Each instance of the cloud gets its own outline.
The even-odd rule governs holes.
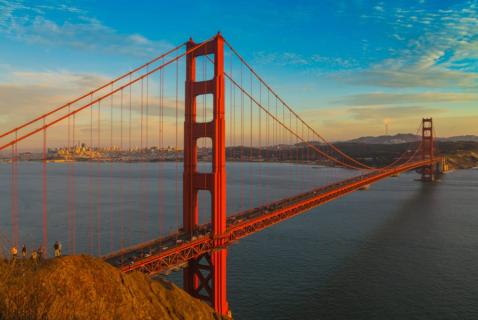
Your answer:
[[[10,75],[10,85],[18,85],[19,87],[32,86],[44,88],[50,88],[75,91],[84,90],[87,88],[97,87],[109,81],[109,78],[103,75],[88,73],[74,73],[64,70],[60,70],[56,71],[43,71],[39,72],[35,71],[13,71]]]
[[[262,51],[254,53],[254,60],[255,64],[259,64],[268,65],[273,64],[282,66],[293,65],[305,65],[309,64],[309,61],[301,55],[294,53],[290,52],[276,53],[269,53]]]
[[[93,87],[107,82],[104,76],[93,74],[88,74],[72,73],[65,71],[61,71],[29,72],[24,71],[20,72],[12,72],[9,76],[8,83],[0,83],[0,108],[4,121],[10,123],[12,127],[50,110],[69,101],[82,93],[87,92]]]
[[[478,134],[478,128],[475,123],[478,123],[478,116],[472,114],[468,116],[458,116],[453,112],[451,108],[442,108],[422,106],[376,106],[350,107],[345,106],[339,107],[309,109],[304,112],[300,112],[300,115],[307,119],[308,123],[321,133],[325,137],[331,140],[346,140],[366,135],[380,135],[384,134],[384,120],[388,121],[390,133],[415,133],[419,127],[422,117],[427,117],[432,116],[434,120],[438,135],[443,136],[449,136],[465,134]]]
[[[23,71],[11,72],[8,78],[8,82],[0,83],[0,109],[5,119],[14,124],[19,124],[68,102],[112,80],[104,75],[87,73],[75,73],[64,70],[39,72],[31,71]],[[134,118],[138,116],[142,105],[144,113],[154,117],[158,117],[160,101],[158,93],[159,83],[152,78],[149,83],[149,95],[146,97],[146,84],[144,84],[143,101],[141,98],[140,83],[133,84],[131,103]],[[163,116],[168,117],[175,117],[176,99],[167,93],[163,100]],[[120,110],[121,93],[117,92],[113,97],[113,107]],[[125,110],[129,108],[129,88],[123,92],[123,106]],[[91,98],[87,97],[72,106],[72,110],[89,102]],[[110,86],[93,95],[97,98],[110,92]],[[100,103],[105,107],[110,106],[111,100],[107,98]],[[184,101],[178,100],[178,108],[182,113]],[[198,113],[202,110],[202,101],[197,102],[201,109]]]
[[[151,41],[146,38],[143,36],[139,34],[134,34],[129,36],[129,39],[134,43],[142,45],[146,45],[151,44]]]
[[[89,91],[93,88],[109,82],[108,77],[99,74],[77,73],[69,72],[65,70],[51,71],[40,72],[28,71],[11,72],[8,76],[8,81],[0,84],[0,108],[2,112],[0,116],[0,123],[4,132],[66,103]],[[148,97],[144,88],[142,100],[139,82],[132,88],[131,109],[131,119],[132,141],[133,145],[139,145],[141,132],[141,114],[143,115],[143,134],[148,123],[150,145],[158,144],[158,137],[160,118],[159,84],[156,79],[150,79]],[[101,139],[106,144],[110,142],[111,113],[113,113],[115,132],[114,143],[119,144],[119,136],[121,113],[121,93],[116,93],[112,98],[107,98],[101,102],[100,108],[97,104],[76,114],[75,119],[78,140],[89,141],[92,127],[95,139],[97,140],[98,110],[101,109]],[[175,141],[176,106],[179,114],[179,137],[182,137],[182,127],[184,112],[184,101],[179,100],[177,104],[173,93],[166,91],[163,101],[164,138],[165,144],[174,145]],[[48,142],[50,147],[66,145],[68,120],[64,120],[48,129]],[[123,138],[126,139],[130,125],[129,90],[124,90],[123,95]],[[35,148],[42,143],[40,135],[35,135],[21,144],[23,148]],[[72,104],[70,110],[74,110],[90,102],[92,98],[88,96],[79,102]],[[67,113],[68,108],[54,116],[47,117],[47,122]],[[96,98],[105,94],[111,90],[109,86],[93,96]],[[9,141],[11,137],[0,139],[0,145]],[[36,123],[27,129],[34,129],[38,128],[38,123]],[[91,123],[91,114],[93,114],[93,127]],[[201,110],[197,113],[201,114],[202,105],[198,104]],[[209,108],[207,113],[213,112]],[[141,113],[141,103],[143,108]]]
[[[384,10],[383,5],[377,5],[373,7],[373,9],[379,12],[384,12]]]
[[[432,64],[424,59],[421,63],[420,67],[411,65],[409,66],[394,66],[392,61],[384,62],[378,65],[375,65],[366,70],[359,70],[339,72],[329,76],[331,78],[348,84],[364,86],[373,86],[395,88],[414,88],[418,87],[431,88],[450,88],[448,87],[473,89],[478,87],[478,73],[474,73],[457,70],[452,70],[439,67],[425,67]]]
[[[388,51],[392,57],[376,63],[365,69],[357,69],[350,72],[339,72],[331,77],[341,82],[354,85],[399,88],[463,88],[473,90],[478,88],[478,8],[476,0],[469,0],[451,6],[446,10],[425,10],[419,5],[405,8],[396,7],[389,11],[386,21],[392,26],[391,38],[396,41],[404,42],[405,46],[398,50],[394,49]],[[377,19],[377,16],[369,15],[366,19]],[[378,16],[383,17],[382,12]]]
[[[333,137],[334,140],[346,140],[368,135],[376,136],[385,134],[383,118],[364,120],[348,119],[339,118],[341,119],[324,119],[319,122],[315,123],[314,127],[319,128],[320,132],[326,137]],[[437,136],[445,137],[465,134],[478,135],[478,130],[475,123],[478,123],[478,116],[458,117],[443,113],[438,113],[433,116]],[[389,134],[406,133],[416,133],[421,121],[421,117],[411,117],[407,118],[399,118],[393,119],[389,124]],[[363,129],[366,125],[366,130]]]
[[[478,101],[478,94],[468,93],[433,93],[401,93],[397,94],[391,93],[372,93],[351,95],[335,100],[334,103],[337,104],[356,106],[376,105],[404,104],[415,103],[434,103],[457,102],[463,102]]]
[[[408,107],[398,106],[387,107],[379,106],[374,106],[370,107],[360,107],[347,109],[347,111],[353,119],[359,120],[363,120],[382,121],[385,119],[391,119],[412,118],[417,119],[420,117],[431,116],[449,111],[444,109],[426,107],[420,106],[406,106]]]
[[[289,66],[300,66],[307,67],[309,72],[312,72],[317,69],[349,69],[357,66],[359,64],[353,59],[349,59],[341,57],[331,57],[318,54],[314,54],[307,56],[292,52],[280,52],[270,53],[262,51],[259,52],[255,52],[253,57],[255,65],[266,65]]]
[[[4,5],[0,10],[0,33],[11,39],[46,46],[60,46],[83,50],[99,50],[137,56],[148,57],[171,48],[171,44],[165,41],[154,41],[139,34],[122,34],[98,20],[89,16],[87,12],[72,6],[62,5],[37,5],[33,4],[28,6],[18,1],[0,1],[0,5]],[[49,18],[51,12],[60,10],[66,17],[60,23]]]

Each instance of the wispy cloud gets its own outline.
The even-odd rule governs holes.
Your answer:
[[[33,117],[65,103],[83,92],[88,92],[93,86],[105,83],[107,78],[101,75],[72,73],[65,71],[23,72],[12,72],[9,76],[8,82],[0,83],[0,110],[2,110],[2,118],[5,123],[18,124],[28,120]],[[17,111],[22,109],[22,113]]]
[[[463,102],[478,101],[478,94],[470,93],[437,93],[432,92],[428,93],[401,93],[397,94],[391,93],[374,93],[350,95],[333,101],[335,104],[359,106],[380,105],[405,104],[416,103],[437,103],[454,102],[452,103]]]
[[[389,50],[392,57],[381,62],[376,63],[368,68],[349,72],[343,72],[333,75],[335,79],[349,84],[398,88],[413,88],[417,87],[434,88],[448,88],[452,87],[474,89],[478,88],[478,5],[476,0],[472,0],[453,6],[446,10],[425,10],[418,6],[407,8],[394,7],[385,17],[388,22],[394,28],[391,36],[394,40],[401,41],[408,39],[404,48],[397,50]],[[363,18],[370,19],[384,18],[384,13],[379,10],[374,14]]]
[[[60,46],[83,50],[100,50],[130,55],[151,56],[171,47],[168,42],[151,40],[139,34],[122,34],[98,20],[89,16],[81,9],[63,4],[59,5],[32,4],[26,5],[20,1],[10,1],[0,0],[0,33],[11,39],[47,46]],[[60,21],[54,21],[50,16],[55,11],[60,11],[68,17]]]
[[[311,62],[308,59],[299,54],[291,52],[273,53],[269,53],[262,51],[254,53],[254,63],[257,64],[269,65],[273,64],[281,66],[296,65],[307,65]]]
[[[7,82],[0,82],[0,111],[0,124],[5,131],[66,103],[100,85],[110,81],[106,76],[100,74],[82,73],[74,73],[64,70],[56,71],[50,70],[39,72],[32,71],[10,72]],[[111,122],[111,113],[115,121],[115,143],[119,143],[119,120],[123,109],[124,118],[123,127],[125,137],[131,125],[132,139],[133,145],[139,145],[142,129],[140,125],[142,116],[148,116],[150,143],[157,143],[157,133],[159,129],[160,102],[162,106],[164,140],[166,144],[174,145],[176,112],[177,107],[182,116],[184,103],[181,99],[176,106],[176,99],[167,93],[161,102],[157,91],[152,88],[158,88],[158,83],[150,80],[148,91],[144,91],[142,97],[139,84],[133,87],[131,100],[129,96],[129,90],[125,90],[123,104],[121,104],[121,93],[117,93],[111,98],[101,101],[101,125],[104,129],[102,133],[104,141],[109,141],[108,135]],[[76,126],[78,133],[77,139],[83,141],[89,141],[92,129],[96,140],[97,135],[98,115],[99,106],[95,104],[91,109],[86,109],[80,112],[75,116]],[[66,145],[67,121],[65,120],[50,128],[48,137],[50,145]],[[38,142],[36,136],[25,141],[24,147],[35,147]],[[72,105],[72,111],[90,102],[90,97]],[[108,88],[94,96],[98,97],[109,92]],[[91,123],[91,114],[89,110],[93,110],[95,121]],[[132,122],[129,122],[130,110]],[[212,110],[208,110],[208,114],[212,114]],[[66,110],[60,114],[66,114]],[[131,110],[129,107],[131,101]]]
[[[309,68],[319,68],[323,67],[327,69],[350,69],[358,66],[358,62],[353,59],[348,58],[324,56],[320,54],[314,54],[307,56],[292,52],[277,52],[273,53],[261,51],[259,52],[255,52],[253,57],[255,65],[259,64],[264,65],[291,66],[303,66]]]
[[[34,115],[38,115],[60,105],[67,103],[70,100],[110,81],[108,77],[100,74],[86,73],[75,73],[64,70],[51,70],[42,72],[30,71],[19,71],[11,72],[8,78],[7,82],[0,83],[0,108],[4,117],[12,117],[13,123],[20,121],[26,121]],[[152,107],[149,110],[149,115],[154,116],[158,116],[159,97],[157,92],[152,89],[158,87],[158,83],[152,79],[149,82],[149,94],[147,97],[148,104]],[[132,109],[134,113],[138,113],[140,109],[140,104],[146,105],[146,92],[143,95],[143,103],[141,103],[140,85],[133,85],[132,92]],[[165,96],[163,100],[164,112],[164,116],[175,116],[175,100],[169,96]],[[120,107],[119,102],[120,92],[114,96],[115,107]],[[109,92],[108,88],[100,92],[94,97],[98,97]],[[179,100],[179,106],[182,110],[183,106],[183,102]],[[128,98],[125,104],[129,103],[128,90],[125,94]],[[17,112],[18,108],[22,110],[22,114]],[[88,98],[81,103],[89,102]],[[108,106],[110,102],[109,98],[106,102]],[[12,109],[8,106],[16,106]]]
[[[429,88],[465,88],[472,89],[478,87],[478,73],[455,70],[432,66],[419,68],[413,65],[400,65],[394,60],[389,60],[364,70],[355,70],[352,72],[339,72],[331,76],[333,79],[350,84],[365,86],[373,86],[395,88],[414,88],[418,87]]]
[[[443,109],[419,106],[394,106],[390,107],[378,106],[372,106],[370,107],[360,107],[347,109],[348,114],[354,119],[359,120],[368,120],[377,121],[380,123],[385,119],[397,119],[408,118],[412,117],[417,120],[417,115],[426,116],[437,115],[441,113],[447,112],[449,110]]]
[[[345,106],[322,109],[310,109],[300,114],[306,117],[311,125],[318,130],[326,137],[331,137],[336,140],[345,140],[366,135],[379,135],[384,134],[384,122],[387,121],[391,133],[415,133],[419,126],[421,117],[427,117],[432,116],[438,129],[437,133],[441,136],[450,136],[462,134],[478,134],[476,125],[478,118],[475,114],[467,117],[456,115],[451,108],[443,107],[413,105],[409,106],[397,105],[372,105],[356,107]]]

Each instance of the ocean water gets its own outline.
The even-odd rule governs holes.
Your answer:
[[[357,192],[327,204],[249,237],[230,247],[228,257],[228,299],[235,319],[478,319],[478,169],[451,172],[435,183],[416,182],[418,175],[412,172],[377,183],[370,190]],[[48,164],[48,222],[47,227],[49,244],[61,239],[66,252],[82,252],[104,254],[112,250],[172,232],[180,225],[181,203],[181,164],[169,163],[102,164],[78,163],[73,166],[65,164]],[[228,163],[228,214],[357,174],[348,170],[288,164],[262,164]],[[38,246],[42,238],[42,188],[41,163],[20,163],[18,178],[18,238],[29,247]],[[11,181],[9,164],[0,164],[0,239],[7,247],[11,237]],[[208,222],[208,195],[201,194],[200,221]],[[178,273],[169,278],[177,281]]]
[[[412,173],[377,183],[368,191],[355,193],[315,209],[310,212],[245,239],[230,249],[228,278],[230,303],[236,319],[478,319],[478,170],[450,172],[437,183],[426,184],[413,180],[417,177]]]

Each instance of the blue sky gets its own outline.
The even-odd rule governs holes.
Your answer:
[[[184,1],[179,4],[173,1],[18,1],[0,0],[0,97],[0,126],[21,122],[42,111],[52,108],[68,97],[80,94],[103,80],[120,74],[190,37],[199,40],[208,38],[219,30],[279,93],[302,115],[306,116],[316,129],[332,139],[344,139],[367,134],[383,134],[385,121],[390,122],[390,133],[414,132],[421,116],[434,116],[440,135],[478,134],[478,0],[450,1],[437,0],[393,1],[235,1]],[[12,105],[23,113],[11,112]]]

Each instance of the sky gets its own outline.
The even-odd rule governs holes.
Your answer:
[[[219,31],[284,99],[319,132],[331,140],[342,140],[360,136],[384,134],[386,122],[391,134],[415,132],[421,117],[434,117],[438,135],[449,136],[478,133],[478,0],[448,1],[444,0],[376,1],[355,0],[343,1],[183,1],[179,4],[174,1],[34,1],[0,0],[0,127],[7,129],[55,107],[141,64],[191,37],[197,41],[209,38]]]

